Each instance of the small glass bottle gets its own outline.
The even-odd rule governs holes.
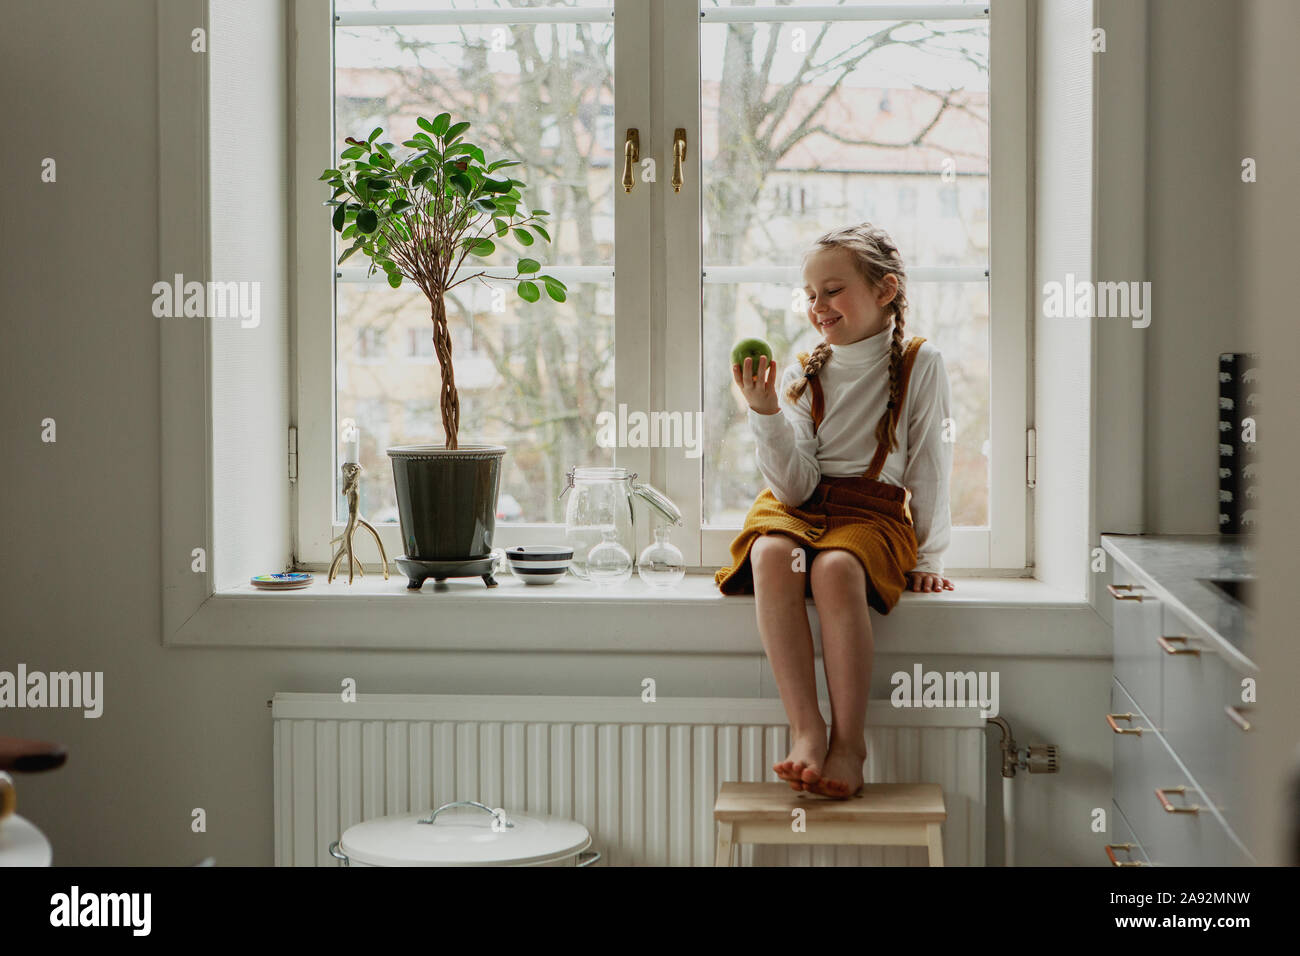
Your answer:
[[[586,568],[590,580],[600,586],[610,586],[623,583],[630,578],[633,562],[631,555],[619,542],[616,528],[606,528],[603,532],[603,540],[591,549],[587,557]]]
[[[655,541],[647,546],[640,555],[637,564],[638,576],[649,586],[655,588],[667,588],[674,587],[682,581],[686,572],[684,558],[682,552],[668,540],[670,528],[662,526],[654,528]]]

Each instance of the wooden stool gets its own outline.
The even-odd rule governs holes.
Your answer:
[[[859,796],[841,801],[791,789],[786,782],[727,782],[722,785],[713,813],[719,829],[715,866],[731,866],[732,848],[739,844],[864,845],[927,846],[930,866],[943,866],[941,827],[947,816],[941,786],[933,783],[867,783]],[[795,809],[805,810],[804,832],[795,832]]]

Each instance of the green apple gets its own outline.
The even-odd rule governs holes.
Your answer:
[[[760,364],[760,357],[765,356],[772,361],[772,351],[764,340],[756,338],[749,338],[739,341],[734,347],[731,354],[732,364],[742,366],[746,357],[752,358],[751,368],[755,382],[757,381]]]

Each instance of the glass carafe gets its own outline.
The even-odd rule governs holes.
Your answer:
[[[589,580],[587,557],[593,548],[605,540],[605,530],[614,530],[614,538],[630,555],[635,551],[635,516],[632,501],[634,496],[641,497],[663,518],[673,524],[681,524],[681,512],[668,498],[648,484],[637,481],[637,474],[620,467],[591,467],[579,466],[566,473],[569,482],[559,496],[570,495],[566,505],[565,543],[574,550],[570,570],[578,579]]]
[[[653,588],[670,588],[680,583],[685,575],[685,563],[683,553],[668,540],[669,528],[661,526],[654,529],[654,541],[646,547],[639,557],[637,564],[638,575],[646,584]]]
[[[599,586],[608,586],[620,584],[629,580],[633,563],[631,555],[619,542],[615,531],[611,528],[604,529],[602,542],[592,548],[587,558],[586,566],[590,580]]]

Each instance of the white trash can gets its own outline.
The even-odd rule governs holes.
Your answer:
[[[350,866],[588,866],[600,859],[600,853],[588,850],[592,840],[586,828],[576,821],[553,817],[536,817],[494,809],[474,801],[457,801],[428,812],[380,817],[351,826],[329,848],[330,855]]]

